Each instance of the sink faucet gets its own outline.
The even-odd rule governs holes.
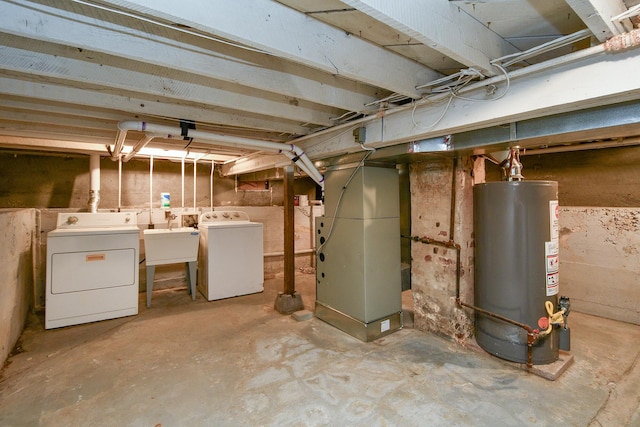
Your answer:
[[[169,211],[165,211],[165,217],[168,221],[168,229],[171,230],[172,228],[172,220],[174,220],[178,217],[174,214],[173,214]]]

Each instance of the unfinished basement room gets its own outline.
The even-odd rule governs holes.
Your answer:
[[[347,426],[558,426],[597,427],[640,426],[640,0],[0,0],[0,427]]]

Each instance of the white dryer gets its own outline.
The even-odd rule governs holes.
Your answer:
[[[201,214],[198,226],[200,234],[197,287],[204,296],[209,301],[262,292],[264,283],[263,262],[263,227],[261,223],[251,222],[247,214],[241,211],[214,211]]]
[[[47,234],[45,329],[54,328],[138,314],[138,288],[139,233],[135,213],[60,213],[58,217],[57,228]]]

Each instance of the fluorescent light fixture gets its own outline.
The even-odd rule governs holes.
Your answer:
[[[234,155],[218,154],[186,151],[178,150],[169,150],[158,148],[153,148],[143,147],[136,155],[136,157],[151,157],[172,160],[181,160],[184,158],[185,160],[208,161],[215,161],[224,162],[238,158],[240,156]],[[123,155],[129,153],[133,148],[129,146],[125,146],[122,150]]]

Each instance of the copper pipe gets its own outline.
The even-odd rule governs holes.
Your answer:
[[[427,244],[431,244],[444,247],[460,250],[460,245],[451,240],[447,241],[442,241],[428,237],[411,236],[407,237],[414,241]],[[405,235],[401,237],[406,237]]]
[[[526,364],[529,369],[533,367],[532,358],[532,349],[533,345],[540,337],[539,331],[532,328],[528,325],[508,318],[503,316],[480,308],[463,302],[462,302],[459,297],[455,299],[458,305],[472,309],[480,313],[519,327],[527,331],[527,362]]]
[[[456,211],[455,207],[456,203],[456,171],[457,159],[455,156],[452,161],[452,170],[451,193],[450,201],[451,203],[450,210],[450,214],[449,235],[450,241],[454,241],[455,225],[455,211]]]

